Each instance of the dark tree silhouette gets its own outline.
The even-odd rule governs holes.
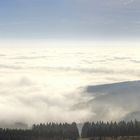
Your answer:
[[[82,138],[93,137],[110,137],[127,136],[140,136],[140,122],[136,120],[135,121],[125,122],[126,121],[121,121],[117,123],[118,122],[109,122],[111,123],[107,122],[106,123],[104,122],[99,121],[101,122],[98,122],[94,123],[94,122],[92,123],[86,122],[83,127],[82,130],[81,136]]]
[[[0,140],[65,140],[63,139],[71,140],[75,140],[79,138],[79,135],[76,123],[69,124],[67,123],[61,124],[53,123],[49,123],[47,124],[43,124],[35,125],[35,123],[32,127],[32,129],[25,130],[13,129],[0,129]]]

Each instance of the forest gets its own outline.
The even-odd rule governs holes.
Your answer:
[[[82,130],[81,136],[82,138],[95,137],[111,137],[128,136],[140,136],[140,121],[134,120],[136,121],[131,121],[127,122],[123,121],[117,122],[95,122],[97,123],[91,122],[93,123],[88,122],[84,123]]]
[[[101,122],[103,121],[95,122],[85,122],[83,125],[82,130],[80,133],[77,126],[79,125],[74,122],[70,124],[68,123],[49,123],[45,124],[39,123],[41,124],[35,124],[29,129],[7,129],[1,128],[0,131],[0,140],[72,140],[83,139],[87,140],[92,139],[100,139],[105,140],[109,138],[111,138],[111,140],[116,139],[120,139],[121,137],[121,140],[126,139],[126,140],[132,138],[133,136],[133,139],[136,138],[139,140],[140,132],[140,121],[134,120],[136,121],[131,121],[127,122],[123,121],[117,122]]]
[[[0,129],[0,140],[66,140],[64,139],[71,140],[77,140],[75,139],[79,138],[79,134],[76,123],[69,124],[67,123],[62,124],[52,123],[46,123],[48,124],[43,124],[35,125],[35,123],[32,127],[32,129],[25,130],[19,129]]]

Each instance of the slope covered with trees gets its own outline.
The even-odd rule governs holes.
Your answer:
[[[58,123],[60,124],[54,123],[48,123],[46,124],[38,124],[36,125],[34,124],[31,129],[23,129],[25,130],[17,129],[0,129],[0,140],[76,140],[80,138],[77,126],[77,124],[75,123],[70,124],[66,123]],[[136,120],[135,121],[125,122],[126,121],[114,122],[91,122],[87,122],[83,124],[81,135],[81,140],[83,139],[86,140],[95,140],[93,139],[100,140],[126,140],[131,139],[135,140],[135,139],[139,140],[140,138],[140,122]]]
[[[25,130],[11,129],[0,129],[0,140],[75,140],[79,138],[79,133],[77,128],[76,123],[69,124],[67,123],[61,124],[51,123],[47,123],[49,124],[45,124],[33,125],[32,129]]]
[[[135,120],[136,121],[124,122],[126,121],[121,121],[117,123],[118,122],[100,122],[102,121],[98,122],[94,123],[95,122],[89,123],[91,122],[86,122],[83,127],[82,130],[81,136],[82,138],[97,137],[111,137],[128,136],[140,136],[140,122]]]

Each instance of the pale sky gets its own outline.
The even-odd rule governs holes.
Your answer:
[[[0,0],[0,38],[3,39],[76,39],[107,40],[116,40],[120,39],[124,40],[137,39],[140,35],[140,0]]]

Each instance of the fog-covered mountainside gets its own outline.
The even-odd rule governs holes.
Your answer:
[[[140,120],[140,107],[139,109],[140,103],[139,101],[140,97],[140,81],[128,81],[126,82],[114,83],[94,86],[90,85],[86,87],[85,91],[91,98],[88,102],[82,103],[88,106],[94,114],[93,115],[93,121],[94,119],[99,120],[109,120],[107,119],[114,120],[120,120],[122,119],[129,120],[133,119],[132,120],[136,119]]]

